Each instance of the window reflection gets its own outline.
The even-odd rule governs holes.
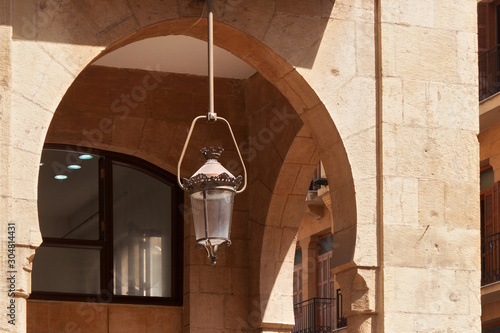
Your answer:
[[[99,230],[98,226],[99,218],[98,158],[94,155],[84,154],[95,158],[87,159],[78,158],[85,155],[70,151],[45,149],[42,155],[39,178],[38,194],[39,216],[41,232],[44,237],[95,240],[99,238]],[[77,169],[67,167],[75,165],[81,166]]]
[[[48,292],[60,292],[90,294],[97,294],[100,290],[99,251],[86,249],[59,248],[51,247],[41,247],[36,250],[36,259],[33,264],[34,277],[32,286],[33,290]]]
[[[171,247],[171,188],[164,183],[146,174],[132,168],[115,164],[113,168],[113,191],[114,203],[113,207],[114,259],[115,294],[122,295],[151,296],[169,297],[171,293],[170,287],[171,257],[170,251],[161,251]]]
[[[125,301],[131,299],[135,302],[138,298],[128,298],[124,296],[155,297],[147,302],[164,302],[163,298],[169,298],[168,301],[177,302],[181,299],[181,291],[176,287],[180,282],[180,276],[173,273],[173,261],[178,268],[180,261],[173,257],[173,203],[181,199],[173,176],[142,161],[124,155],[101,151],[83,154],[76,151],[60,149],[44,149],[41,158],[38,194],[39,218],[43,241],[41,247],[37,249],[33,265],[32,287],[35,298],[66,299],[68,293],[72,298],[112,292],[110,300]]]

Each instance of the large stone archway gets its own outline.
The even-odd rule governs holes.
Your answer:
[[[264,112],[263,121],[252,119],[258,126],[251,127],[249,136],[259,136],[266,130],[273,130],[273,121],[277,119],[282,123],[271,139],[279,140],[278,155],[269,154],[264,148],[260,148],[256,159],[252,159],[255,176],[250,191],[251,201],[255,201],[258,208],[250,211],[251,221],[265,228],[252,235],[251,249],[252,253],[261,253],[260,260],[252,270],[261,273],[256,275],[255,279],[260,281],[259,288],[254,291],[261,306],[261,314],[270,318],[262,319],[276,329],[277,324],[269,321],[281,322],[284,315],[290,320],[291,306],[275,312],[290,300],[290,293],[285,291],[291,287],[290,277],[280,272],[289,270],[289,253],[282,250],[291,248],[298,224],[310,175],[316,166],[319,157],[313,140],[307,126],[304,126],[296,108],[309,117],[304,118],[314,127],[314,120],[322,124],[320,130],[332,132],[328,127],[329,122],[335,134],[333,122],[327,118],[317,117],[321,111],[328,112],[318,99],[312,110],[308,109],[299,93],[289,86],[293,85],[307,88],[307,84],[282,58],[278,57],[269,60],[292,71],[282,78],[271,78],[276,81],[275,87],[259,75],[250,85],[259,86],[260,91],[273,90],[282,100],[270,109],[248,111],[255,113]],[[116,129],[128,129],[136,132],[138,126],[145,131],[152,131],[158,135],[165,134],[156,126],[148,126],[148,121],[134,119],[112,120],[115,115],[108,113],[92,116],[86,120],[80,118],[69,110],[85,97],[80,94],[87,92],[108,91],[106,87],[90,87],[100,80],[98,70],[91,67],[83,71],[77,85],[73,85],[68,96],[60,105],[47,138],[48,142],[72,144],[78,144],[127,153],[141,157],[175,173],[175,163],[164,159],[161,155],[172,157],[175,162],[178,157],[172,155],[180,154],[180,147],[167,152],[162,147],[143,149],[139,139],[121,137],[99,129],[103,118],[113,123]],[[343,145],[338,143],[322,151],[332,153],[335,167],[343,170],[344,174],[335,177],[345,183],[339,187],[347,201],[354,199],[345,193],[347,187],[352,186],[352,178]],[[340,243],[344,242],[343,259],[352,260],[354,224],[355,219],[343,218],[352,224],[337,225]],[[177,146],[183,142],[182,126],[187,127],[189,119],[185,118],[177,129],[168,128],[169,124],[161,125],[170,132],[180,133],[181,138],[175,139]],[[162,31],[155,27],[153,36],[169,33],[168,27],[176,27],[179,22],[166,22]],[[277,236],[277,232],[287,238],[279,237],[273,241],[283,242],[283,248],[276,253],[268,238]],[[277,279],[273,284],[282,286],[271,293],[268,282]],[[110,84],[120,85],[125,76],[119,75]],[[253,62],[255,67],[265,61],[254,55]],[[235,35],[234,29],[222,26],[218,28],[223,36],[225,28]],[[272,165],[272,174],[262,175],[262,169],[269,169],[268,165]],[[249,99],[259,99],[258,92],[251,92]],[[253,40],[254,48],[268,49]],[[245,130],[237,130],[241,141],[247,139],[241,135]],[[81,126],[86,123],[94,128],[90,131]],[[126,42],[132,42],[139,39],[128,37]],[[114,75],[103,74],[105,81]],[[148,34],[141,31],[141,38],[145,38]],[[165,139],[156,138],[156,142],[165,142]],[[268,269],[270,264],[275,268],[270,273]],[[118,47],[113,45],[106,53]],[[271,189],[271,199],[266,193]],[[280,126],[292,128],[284,130]],[[332,188],[337,183],[332,180]],[[271,63],[263,67],[272,67]],[[351,181],[346,182],[346,175]],[[124,41],[119,45],[127,45]],[[289,323],[282,327],[290,327]],[[338,136],[331,139],[339,140]],[[94,106],[97,110],[102,107]],[[337,148],[342,151],[334,152]]]
[[[354,249],[355,221],[355,209],[353,183],[347,156],[333,122],[324,106],[299,73],[281,57],[264,45],[248,35],[219,22],[216,26],[217,45],[227,49],[253,66],[285,97],[302,120],[307,128],[311,130],[313,138],[318,138],[317,144],[320,149],[326,167],[342,169],[344,174],[334,177],[331,183],[333,188],[337,188],[345,194],[338,196],[343,199],[338,206],[344,211],[338,216],[344,216],[345,223],[337,231],[351,235],[339,238],[344,241],[345,254],[344,260],[352,261]],[[66,64],[57,62],[46,75],[58,78],[59,85],[46,92],[37,90],[34,96],[22,96],[25,92],[16,96],[25,103],[36,106],[44,117],[35,128],[41,136],[31,148],[30,160],[38,160],[43,136],[51,119],[51,111],[57,103],[57,94],[64,93],[64,80],[60,80],[61,73],[56,68],[65,73],[67,80],[71,80]],[[204,33],[203,22],[193,27],[194,19],[181,19],[161,23],[138,32],[109,47],[102,55],[128,43],[148,37],[180,33],[191,27],[188,34],[194,37],[203,38]],[[302,141],[306,140],[308,149],[315,149],[313,139],[308,135],[296,137],[298,156],[287,156],[282,168],[281,179],[289,174],[286,159],[291,159],[292,163],[302,158],[300,154],[304,149]],[[50,47],[41,43],[26,42],[27,46],[20,43],[19,48],[25,51],[40,52],[46,56],[48,62],[52,63]],[[263,255],[272,252],[265,241],[273,230],[265,228],[261,237],[266,245],[261,250]],[[300,173],[302,182],[306,181],[307,168],[293,172]],[[30,201],[34,203],[35,183],[31,186],[24,187],[28,192],[30,187],[32,192]],[[310,167],[317,161],[317,153],[305,163]],[[293,233],[294,223],[290,223],[289,241],[293,240]],[[276,199],[269,205],[269,212],[276,210]],[[35,237],[28,246],[36,247],[39,240]],[[264,227],[274,219],[267,216],[263,222]],[[119,151],[129,152],[126,149],[114,148],[111,143],[107,147]],[[320,134],[325,131],[334,134],[325,138]],[[261,272],[266,264],[265,259],[258,268]],[[37,235],[37,227],[33,224],[30,228]],[[30,214],[37,216],[33,205]],[[350,209],[350,218],[343,215]],[[284,195],[278,189],[274,195]],[[73,51],[76,55],[80,50],[76,47]],[[27,86],[31,82],[22,82]],[[280,263],[285,258],[278,258]],[[344,190],[350,186],[349,192]],[[66,51],[71,54],[71,48]],[[54,50],[60,51],[58,46]],[[93,55],[92,50],[88,55]]]

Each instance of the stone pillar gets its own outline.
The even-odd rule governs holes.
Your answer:
[[[378,90],[380,99],[378,104],[379,192],[378,204],[380,263],[384,273],[380,276],[381,310],[379,331],[392,332],[423,332],[427,331],[480,332],[480,270],[479,153],[477,139],[478,125],[477,46],[476,0],[461,0],[454,2],[436,0],[417,2],[380,0],[378,4],[379,18]]]
[[[317,262],[316,258],[317,244],[317,240],[315,236],[310,236],[300,241],[302,252],[302,283],[303,301],[317,296],[316,280]]]
[[[348,324],[347,328],[348,332],[372,332],[376,328],[377,321],[376,302],[377,298],[376,289],[376,282],[377,267],[364,267],[356,266],[353,262],[343,265],[337,267],[333,267],[333,256],[337,255],[335,254],[335,245],[332,256],[332,273],[335,274],[335,280],[342,292],[343,308],[343,312],[347,319]],[[332,233],[334,230],[334,221],[332,213],[332,202],[329,187],[320,189],[319,194],[330,214],[332,221]],[[334,236],[334,245],[335,243],[335,234]]]
[[[236,197],[233,214],[231,239],[232,243],[230,247],[221,247],[216,265],[211,265],[204,249],[195,249],[194,225],[188,196],[185,193],[184,222],[184,293],[183,316],[183,332],[188,333],[243,332],[257,327],[260,322],[256,323],[256,315],[255,311],[260,309],[255,304],[250,302],[250,258],[248,234],[248,220],[247,201],[243,195]]]
[[[0,330],[4,332],[26,332],[26,299],[29,295],[31,287],[30,273],[35,244],[40,243],[40,237],[30,232],[29,221],[37,221],[36,199],[30,200],[21,194],[22,190],[17,186],[13,185],[12,180],[17,179],[22,175],[25,165],[21,161],[19,152],[13,148],[13,135],[16,131],[11,122],[12,106],[11,100],[12,90],[12,38],[11,1],[0,1],[0,116],[1,120],[0,133],[0,233],[1,292],[0,304],[5,313],[0,322]],[[29,178],[28,174],[23,176]]]
[[[347,319],[348,332],[357,332],[368,333],[373,332],[377,325],[376,298],[376,274],[377,272],[375,267],[357,267],[353,263],[337,267],[332,270],[336,275],[336,279],[342,291],[343,303],[343,311]]]
[[[296,242],[295,238],[297,233],[296,229],[289,228],[265,227],[263,244],[274,244],[271,246],[266,246],[266,250],[261,258],[259,303],[261,320],[260,331],[265,332],[275,332],[290,331],[294,325],[293,300],[293,277],[294,257],[296,246]]]
[[[22,259],[23,254],[18,246],[20,234],[19,225],[12,225],[10,206],[11,208],[13,200],[11,190],[9,173],[10,169],[11,134],[10,129],[12,73],[11,60],[12,40],[11,1],[4,0],[0,2],[0,123],[0,236],[1,292],[0,305],[4,312],[0,325],[0,332],[26,332],[26,297],[19,290],[25,290],[29,285],[25,274],[23,274]]]

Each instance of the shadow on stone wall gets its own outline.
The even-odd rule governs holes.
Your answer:
[[[13,24],[13,39],[77,45],[101,46],[106,47],[117,42],[125,36],[131,35],[145,27],[168,20],[183,18],[199,18],[206,15],[205,3],[197,0],[133,1],[105,1],[89,0],[85,1],[57,0],[39,0],[35,1],[20,1],[12,3]],[[283,0],[256,0],[252,1],[236,0],[214,0],[214,19],[244,32],[264,43],[286,59],[291,65],[308,68],[312,67],[319,46],[334,5],[334,0],[313,0],[305,1]],[[193,20],[193,24],[204,25],[205,20]],[[215,42],[217,45],[217,34],[215,34]]]

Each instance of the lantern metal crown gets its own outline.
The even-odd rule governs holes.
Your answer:
[[[193,120],[177,166],[177,180],[180,187],[187,192],[191,200],[191,207],[195,230],[196,248],[205,248],[212,265],[216,263],[220,248],[231,244],[230,236],[234,195],[245,190],[247,183],[247,174],[245,166],[231,127],[227,120],[218,116],[214,111],[214,92],[213,83],[214,79],[213,66],[213,19],[212,0],[208,0],[208,45],[209,109],[206,116],[198,116]],[[211,123],[221,120],[227,125],[243,168],[244,175],[235,177],[219,163],[218,159],[223,151],[221,147],[205,147],[200,150],[206,159],[205,164],[188,179],[184,178],[182,183],[180,176],[180,172],[183,159],[197,121],[205,118],[207,122]],[[238,190],[237,189],[244,181],[242,188]]]

